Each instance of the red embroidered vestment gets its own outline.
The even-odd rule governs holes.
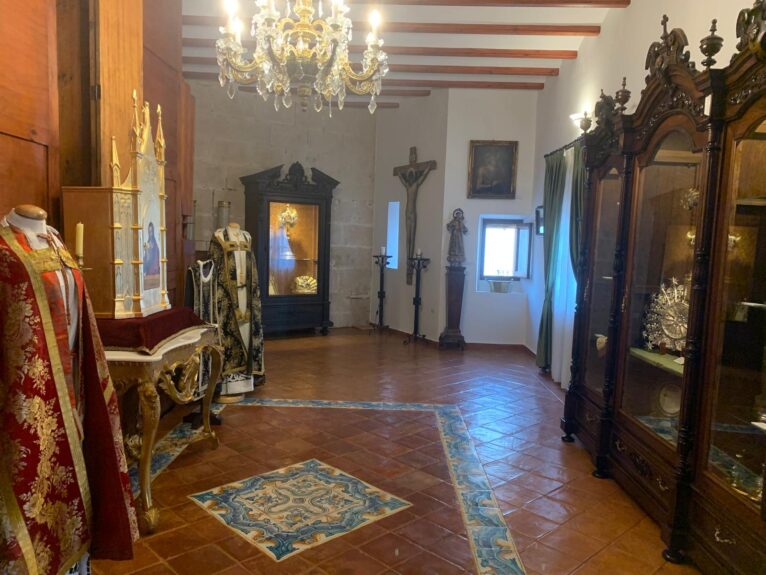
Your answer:
[[[60,240],[51,238],[49,249],[31,250],[22,231],[0,225],[0,573],[49,575],[63,573],[88,550],[93,558],[131,559],[132,545],[138,534],[126,464],[116,395],[113,388],[91,305],[78,267]],[[73,351],[69,349],[66,308],[56,272],[68,267],[75,281],[79,308],[76,344]]]

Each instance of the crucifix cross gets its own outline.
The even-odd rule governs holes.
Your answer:
[[[417,220],[416,202],[419,189],[430,171],[436,169],[436,161],[417,162],[417,154],[416,147],[410,147],[408,164],[393,168],[393,175],[398,177],[405,188],[407,196],[405,212],[406,220],[407,254],[408,258],[407,273],[407,284],[412,284],[414,267],[408,259],[414,257]]]

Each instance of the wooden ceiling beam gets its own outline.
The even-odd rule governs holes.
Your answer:
[[[428,74],[461,74],[484,75],[533,76],[558,76],[559,68],[531,67],[472,66],[438,65],[400,64],[389,64],[390,72]],[[183,56],[183,64],[216,66],[217,62],[216,58],[209,57]]]
[[[441,65],[397,64],[389,64],[390,72],[429,74],[460,74],[483,75],[531,76],[558,76],[559,72],[559,68],[529,67],[478,66]]]
[[[431,88],[454,88],[477,89],[506,89],[529,90],[542,90],[545,83],[527,82],[474,81],[440,80],[426,80],[422,79],[416,80],[392,79],[387,79],[383,81],[384,86],[390,87]]]
[[[381,28],[382,34],[389,33],[418,33],[488,35],[532,35],[555,36],[597,36],[600,32],[600,25],[582,24],[483,24],[461,23],[432,23],[410,22],[384,22]],[[216,27],[222,26],[226,24],[224,17],[211,16],[183,15],[183,24],[188,25]],[[357,30],[366,30],[370,24],[355,21],[352,26]]]
[[[511,59],[577,59],[577,50],[516,49],[473,48],[432,47],[414,46],[392,46],[384,45],[384,50],[390,55],[450,57],[502,58]],[[214,48],[216,39],[200,38],[183,38],[183,46],[188,47]],[[359,45],[349,45],[349,53],[362,53],[367,47]],[[244,41],[244,47],[253,48],[254,42]]]
[[[490,81],[468,81],[446,80],[434,80],[420,79],[416,80],[400,79],[383,79],[384,92],[390,88],[468,88],[491,89],[509,89],[542,90],[545,84],[541,82],[512,82]],[[213,72],[185,71],[182,76],[187,79],[218,80],[218,74]],[[247,86],[240,89],[247,91],[252,91],[255,89]]]
[[[482,7],[506,7],[565,8],[626,8],[631,4],[630,0],[355,0],[355,4],[397,5],[420,6],[449,6]]]

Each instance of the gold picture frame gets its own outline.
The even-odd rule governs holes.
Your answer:
[[[472,199],[515,199],[518,157],[518,141],[475,140],[471,140],[469,146],[468,189],[467,198]]]

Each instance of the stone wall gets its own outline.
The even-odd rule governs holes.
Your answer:
[[[231,101],[217,82],[189,80],[196,103],[194,178],[194,198],[196,202],[195,229],[196,250],[206,251],[215,226],[215,207],[220,200],[232,201],[231,219],[244,225],[244,193],[239,177],[284,164],[286,170],[293,161],[300,161],[306,170],[315,167],[341,182],[334,194],[332,210],[330,281],[331,319],[337,327],[368,324],[370,288],[374,177],[375,120],[366,109],[334,110],[332,119],[326,112],[302,111],[297,102],[288,110],[275,111],[272,104],[263,102],[255,93],[240,93]]]

